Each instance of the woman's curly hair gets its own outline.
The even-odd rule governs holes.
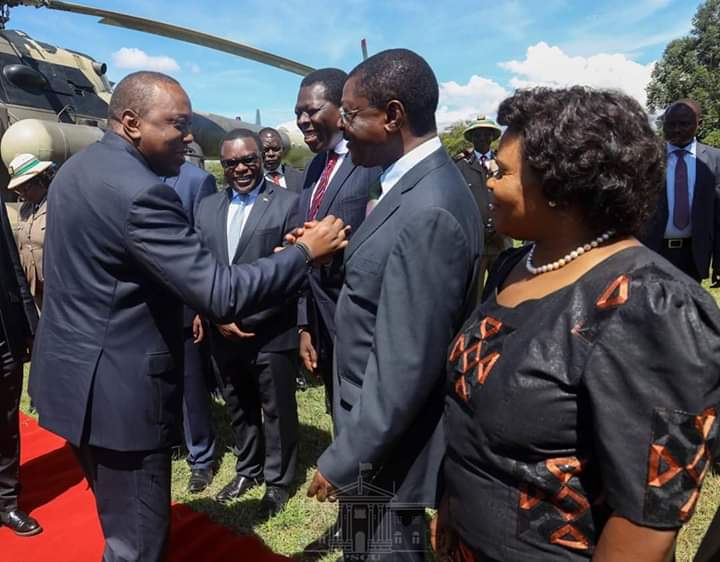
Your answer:
[[[517,91],[501,103],[498,112],[498,122],[521,136],[523,157],[540,180],[545,198],[561,205],[575,207],[598,232],[611,229],[623,234],[637,234],[653,211],[664,182],[664,155],[663,144],[650,125],[647,115],[638,102],[623,93],[580,87],[557,89],[539,87]]]

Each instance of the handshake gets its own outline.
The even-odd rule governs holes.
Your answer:
[[[351,229],[350,225],[345,225],[342,219],[329,215],[319,221],[310,221],[286,234],[283,246],[275,248],[275,252],[281,251],[289,245],[299,245],[307,255],[307,259],[315,265],[319,265],[328,261],[332,254],[344,249],[348,244],[347,238]]]

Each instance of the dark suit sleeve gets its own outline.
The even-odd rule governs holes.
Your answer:
[[[712,273],[720,275],[720,150],[713,150],[714,162],[713,170],[714,178],[714,215],[713,227],[714,231],[712,237],[713,241],[712,256]]]
[[[302,252],[294,246],[270,257],[261,259],[251,264],[224,266],[201,243],[199,237],[189,225],[177,195],[165,185],[159,184],[144,191],[131,202],[126,223],[126,242],[129,253],[160,283],[170,290],[187,305],[217,323],[224,323],[274,304],[297,291],[303,283],[307,267]]]
[[[359,399],[353,406],[350,421],[320,458],[318,464],[319,471],[336,486],[345,486],[355,481],[359,463],[369,463],[377,469],[381,467],[387,455],[409,432],[433,393],[442,393],[448,345],[458,325],[463,301],[473,266],[473,260],[463,231],[454,217],[446,209],[430,208],[419,212],[401,232],[388,258],[384,272],[377,312],[373,345],[366,367]]]

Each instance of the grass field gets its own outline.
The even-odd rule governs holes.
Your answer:
[[[300,422],[300,441],[298,479],[296,483],[296,492],[283,512],[270,520],[262,521],[257,516],[257,510],[265,487],[259,487],[248,492],[241,500],[229,505],[218,504],[211,498],[234,476],[234,456],[227,449],[231,443],[228,421],[222,403],[213,403],[214,424],[219,433],[219,451],[223,451],[219,472],[209,489],[198,495],[187,495],[186,487],[189,476],[189,469],[184,461],[173,462],[173,500],[187,504],[194,509],[205,512],[216,521],[240,533],[257,535],[276,552],[304,560],[316,560],[320,562],[335,561],[340,553],[330,553],[320,558],[301,555],[304,547],[323,533],[335,521],[336,509],[333,504],[322,504],[307,498],[305,494],[314,470],[314,462],[330,441],[330,419],[325,413],[322,387],[315,386],[297,394]],[[699,544],[720,502],[720,475],[708,474],[696,512],[690,522],[681,530],[677,545],[677,562],[691,562]],[[22,408],[28,412],[28,397],[24,392]],[[711,290],[716,300],[720,301],[720,290]]]

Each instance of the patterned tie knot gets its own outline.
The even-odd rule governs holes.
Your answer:
[[[680,148],[678,149],[676,149],[672,152],[679,158],[683,158],[686,153],[687,155],[688,151],[687,150]]]

